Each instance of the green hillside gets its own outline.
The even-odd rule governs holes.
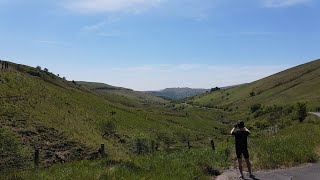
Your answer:
[[[253,104],[259,103],[262,105],[275,105],[273,104],[282,105],[293,104],[299,101],[302,101],[307,103],[309,109],[315,109],[320,107],[319,100],[320,102],[320,60],[317,60],[301,65],[279,73],[254,82],[230,89],[217,91],[194,97],[188,99],[189,103],[193,103],[197,105],[209,107],[220,108],[238,109],[244,110],[249,108]]]
[[[223,124],[209,117],[167,109],[164,105],[165,101],[161,99],[128,90],[120,90],[119,95],[113,95],[119,93],[114,91],[110,94],[84,87],[83,83],[69,82],[49,72],[27,66],[10,63],[9,68],[0,70],[0,87],[1,95],[0,124],[1,130],[0,135],[2,143],[16,142],[1,153],[16,153],[7,157],[6,161],[2,161],[2,169],[10,168],[6,162],[12,162],[23,158],[14,159],[17,155],[26,158],[19,167],[28,167],[32,161],[32,154],[36,148],[40,148],[41,166],[48,166],[60,162],[65,162],[96,157],[97,148],[102,143],[106,145],[106,151],[110,159],[121,160],[127,159],[134,150],[134,144],[139,138],[145,144],[149,144],[152,140],[159,144],[159,150],[168,150],[180,146],[186,147],[186,141],[195,141],[194,146],[207,146],[208,138],[222,139],[220,134],[225,131]],[[128,100],[132,99],[132,104],[120,103]],[[144,97],[146,100],[135,101],[135,98]],[[143,101],[144,107],[140,105]],[[149,107],[145,103],[150,103]]]
[[[163,105],[169,102],[169,101],[159,97],[153,96],[149,94],[141,92],[135,91],[125,88],[117,87],[101,83],[85,82],[80,81],[76,83],[83,86],[83,88],[87,88],[88,89],[92,92],[104,97],[104,98],[115,103],[119,103],[123,104],[127,106],[138,107],[138,106]]]
[[[320,117],[306,114],[306,109],[318,109],[319,95],[320,59],[285,71],[252,83],[239,86],[229,89],[223,89],[178,101],[169,102],[160,98],[123,88],[97,83],[67,81],[49,72],[36,68],[10,63],[8,69],[0,69],[0,168],[0,179],[192,179],[196,176],[200,179],[211,179],[224,169],[230,167],[236,160],[233,142],[228,134],[236,121],[243,120],[252,132],[249,139],[249,149],[254,169],[269,169],[297,165],[308,162],[313,162],[319,160],[320,130]],[[40,169],[33,169],[33,156],[35,149],[40,149]],[[98,154],[99,144],[105,144],[107,156],[103,158]],[[212,150],[211,139],[215,144],[215,151]]]

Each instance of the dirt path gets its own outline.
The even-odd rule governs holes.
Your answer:
[[[319,180],[320,178],[320,163],[315,163],[311,164],[311,163],[306,165],[287,169],[283,169],[267,171],[254,172],[256,179],[265,180]],[[239,179],[239,174],[237,170],[228,170],[218,177],[217,176],[217,180],[232,180]],[[248,173],[244,176],[248,179]]]

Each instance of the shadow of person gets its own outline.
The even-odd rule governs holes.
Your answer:
[[[252,177],[251,178],[251,179],[256,180],[260,180],[260,179],[254,176]]]

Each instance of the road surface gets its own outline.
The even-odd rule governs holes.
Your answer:
[[[267,171],[253,172],[256,177],[256,179],[265,180],[320,180],[320,163],[312,163],[303,166],[286,169],[282,169],[276,170]],[[217,180],[234,180],[239,179],[239,174],[237,170],[228,170],[218,177],[217,176]],[[249,175],[247,174],[244,176],[248,179]]]
[[[312,114],[320,117],[320,112],[309,112],[309,114]]]

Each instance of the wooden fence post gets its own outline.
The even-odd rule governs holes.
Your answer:
[[[102,144],[100,146],[99,152],[103,158],[105,155],[105,146],[106,145]]]
[[[37,169],[39,166],[39,149],[36,149],[34,155],[34,164]]]
[[[154,152],[155,148],[155,143],[152,139],[151,144],[151,152]]]
[[[188,149],[190,150],[192,146],[191,147],[190,141],[186,142],[188,143]]]
[[[215,151],[215,145],[213,140],[212,139],[210,143],[211,143],[212,150]]]

